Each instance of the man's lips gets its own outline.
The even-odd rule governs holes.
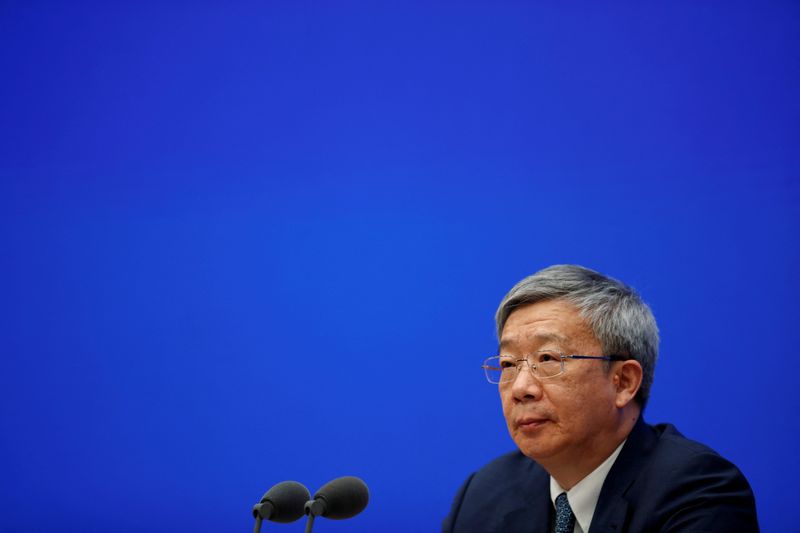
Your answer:
[[[536,416],[524,416],[526,417],[519,418],[515,421],[518,427],[536,427],[540,426],[546,422],[550,422],[550,419]]]
[[[526,430],[534,430],[549,422],[549,418],[530,416],[524,416],[526,417],[521,417],[515,420],[515,424],[519,429]]]

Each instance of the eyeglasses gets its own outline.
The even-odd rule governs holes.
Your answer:
[[[487,379],[490,383],[495,384],[507,383],[513,381],[517,378],[521,364],[526,363],[532,375],[540,379],[546,379],[558,376],[565,372],[565,360],[570,359],[579,359],[613,361],[622,361],[630,358],[618,355],[600,356],[576,355],[566,355],[551,351],[537,351],[523,359],[516,359],[510,356],[496,356],[487,358],[482,365]]]

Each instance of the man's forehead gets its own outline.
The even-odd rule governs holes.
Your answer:
[[[500,340],[500,347],[510,347],[520,345],[527,348],[532,344],[543,344],[549,342],[557,343],[563,347],[570,343],[582,340],[586,337],[595,338],[576,305],[560,299],[554,299],[535,303],[517,308],[508,317],[504,325]]]
[[[499,344],[500,348],[512,348],[516,346],[529,344],[534,342],[543,344],[550,342],[561,344],[567,343],[568,339],[566,336],[555,332],[537,331],[528,331],[519,333],[504,333]]]

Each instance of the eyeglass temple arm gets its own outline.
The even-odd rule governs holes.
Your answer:
[[[618,355],[600,356],[573,355],[567,355],[563,358],[578,359],[593,359],[597,360],[618,361],[623,361],[629,359],[629,357],[622,356]]]

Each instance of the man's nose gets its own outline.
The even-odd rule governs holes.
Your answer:
[[[513,396],[520,401],[528,398],[539,399],[541,396],[541,383],[537,377],[532,372],[527,361],[520,361],[518,367],[518,372],[511,384]]]

